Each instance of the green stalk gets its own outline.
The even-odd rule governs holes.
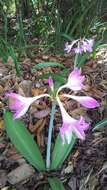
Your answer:
[[[74,69],[78,67],[78,53],[76,53],[74,61]]]
[[[78,63],[79,53],[76,53],[74,63],[74,69],[78,67]],[[78,49],[80,46],[80,42],[78,42]]]
[[[48,137],[47,148],[46,161],[46,169],[49,170],[50,166],[50,165],[51,160],[50,162],[51,157],[50,159],[51,146],[52,132],[53,126],[54,116],[56,109],[55,111],[56,107],[56,103],[54,100],[52,103],[52,107],[50,121],[49,126]]]

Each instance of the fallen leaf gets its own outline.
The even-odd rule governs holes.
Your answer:
[[[72,172],[74,167],[73,164],[74,163],[69,163],[71,164],[67,164],[69,165],[65,168],[64,173],[67,174],[71,173]]]
[[[78,115],[85,115],[87,111],[87,109],[83,107],[78,107],[80,108],[77,108],[70,112],[70,114],[74,117]]]
[[[1,84],[0,86],[0,93],[1,95],[4,91],[4,88]]]
[[[103,80],[98,84],[101,85],[106,91],[107,89],[107,80]]]
[[[46,92],[46,89],[42,88],[33,88],[31,91],[31,92],[33,96],[37,96]]]
[[[41,124],[37,130],[36,134],[37,138],[37,142],[39,146],[43,146],[44,144],[44,137],[41,132],[42,132],[42,131],[44,128],[46,124],[46,119],[43,119]]]
[[[40,111],[36,111],[34,114],[34,117],[40,119],[45,117],[49,115],[50,113],[50,108],[46,108],[46,109]]]
[[[27,179],[33,175],[35,171],[34,168],[29,165],[29,164],[24,163],[18,167],[10,172],[11,173],[8,173],[7,177],[10,184],[14,184],[13,185],[21,182],[22,181],[26,180]]]
[[[19,85],[18,89],[19,87],[18,91],[21,95],[29,97],[30,95],[31,97],[31,93],[32,81],[28,80],[23,80]]]
[[[105,170],[107,170],[107,162],[105,162],[102,167],[98,174],[100,174]]]
[[[4,127],[4,120],[0,120],[0,129],[3,129]]]
[[[33,132],[37,131],[38,128],[42,125],[43,121],[43,119],[41,119],[37,121],[35,125],[33,125],[30,123],[28,127],[30,131],[30,132],[35,133]]]
[[[0,109],[4,108],[3,107],[3,104],[0,100]]]

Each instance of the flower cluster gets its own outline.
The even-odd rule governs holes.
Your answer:
[[[72,134],[75,133],[75,134],[79,139],[84,140],[85,138],[85,133],[84,131],[88,129],[90,125],[86,122],[85,123],[85,118],[81,116],[80,119],[77,120],[73,118],[68,114],[63,105],[63,104],[60,99],[59,93],[62,89],[67,88],[71,89],[72,91],[76,91],[76,92],[84,88],[84,84],[83,83],[85,79],[85,77],[81,75],[81,70],[80,70],[76,68],[69,75],[67,83],[64,85],[60,86],[56,94],[55,99],[57,102],[60,108],[63,123],[61,128],[60,129],[60,135],[63,141],[63,143],[67,142],[68,144],[71,142],[72,138]],[[37,96],[33,97],[29,97],[27,98],[15,93],[7,93],[6,96],[14,99],[10,105],[10,109],[14,110],[15,111],[14,118],[15,119],[19,118],[24,115],[27,111],[29,107],[32,103],[40,98],[47,96],[47,97],[51,97],[51,95],[49,94],[44,94]],[[66,94],[64,92],[63,96],[77,101],[83,106],[87,108],[94,108],[99,106],[99,103],[93,98],[89,96],[78,96]],[[53,92],[54,90],[54,85],[53,81],[51,77],[49,77],[48,84],[49,82],[49,87],[50,87]]]
[[[87,52],[92,52],[93,51],[92,47],[93,49],[94,40],[92,39],[79,39],[77,40],[73,40],[69,45],[68,41],[65,45],[65,49],[64,49],[67,53],[71,53],[69,52],[73,51],[78,54],[82,54],[84,52],[89,51]]]

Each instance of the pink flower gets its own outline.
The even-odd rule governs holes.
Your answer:
[[[73,49],[76,54],[80,54],[78,53],[82,54],[83,52],[83,48],[81,47],[77,47]]]
[[[93,49],[93,45],[94,41],[92,39],[88,39],[90,40],[83,41],[83,45],[81,47],[85,53],[86,51],[91,52],[93,51],[92,47]]]
[[[54,83],[52,77],[49,77],[48,80],[49,87],[50,87],[53,92],[54,89]]]
[[[59,93],[59,91],[60,91],[64,88],[68,88],[74,91],[78,91],[84,88],[84,84],[83,83],[85,79],[85,78],[86,77],[81,75],[81,70],[76,68],[69,74],[67,83],[59,87],[58,91],[56,92]]]
[[[68,42],[65,43],[65,47],[64,50],[68,53],[71,51],[74,45],[78,40],[74,40],[70,43],[72,44],[68,44]]]
[[[62,96],[67,97],[73,99],[77,101],[82,105],[87,108],[94,108],[99,107],[99,103],[93,98],[89,96],[77,96],[65,94]]]
[[[67,113],[62,104],[58,96],[56,98],[60,108],[62,116],[63,123],[61,128],[60,130],[60,134],[62,138],[63,142],[67,141],[68,145],[70,143],[72,138],[72,134],[75,133],[78,138],[84,140],[85,138],[85,134],[84,130],[86,130],[89,126],[89,124],[85,122],[85,119],[81,116],[79,120],[77,120],[73,118]],[[64,88],[68,88],[74,91],[76,91],[80,90],[84,88],[84,84],[83,83],[85,79],[85,77],[81,75],[81,70],[75,69],[71,72],[71,73],[68,78],[68,80],[66,84],[61,86],[58,90],[57,94],[60,93],[58,92]],[[82,105],[85,107],[90,108],[94,108],[99,106],[99,103],[93,98],[89,96],[78,96],[66,94],[63,94],[64,97],[70,98],[77,101]]]
[[[66,111],[61,102],[59,98],[57,96],[57,100],[61,111],[63,123],[61,128],[60,129],[60,134],[64,144],[67,140],[67,142],[69,145],[72,139],[72,134],[74,133],[79,139],[84,140],[85,138],[85,133],[84,131],[88,129],[90,127],[88,123],[86,123],[84,117],[81,116],[79,120],[77,120],[71,117]]]
[[[82,54],[84,52],[89,51],[87,52],[92,52],[93,51],[93,47],[94,41],[93,39],[76,39],[78,40],[73,40],[69,45],[68,42],[65,44],[65,46],[64,50],[68,53],[70,53],[73,49],[75,53],[78,54]]]
[[[66,85],[67,87],[74,91],[77,91],[83,89],[84,87],[83,83],[85,79],[85,78],[86,77],[81,75],[81,70],[76,68],[76,69],[73,70],[70,74],[68,78],[68,81]]]
[[[48,94],[44,94],[34,97],[27,97],[27,98],[15,93],[6,93],[7,98],[8,97],[11,97],[13,99],[13,103],[12,101],[9,106],[10,108],[11,109],[15,111],[14,116],[13,115],[14,119],[15,119],[19,118],[25,114],[29,108],[29,107],[32,103],[38,99],[43,97],[45,96],[49,96]]]

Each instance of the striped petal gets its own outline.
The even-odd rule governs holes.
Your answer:
[[[67,97],[73,99],[77,101],[82,105],[87,108],[94,108],[99,107],[99,103],[93,98],[89,96],[76,96],[65,94],[62,96]]]
[[[83,132],[89,128],[89,124],[84,121],[86,120],[82,117],[81,116],[79,120],[77,120],[73,118],[67,113],[60,100],[58,96],[57,98],[57,101],[59,105],[61,111],[63,123],[61,128],[60,129],[60,135],[62,139],[62,140],[64,144],[67,140],[67,142],[69,145],[72,139],[72,134],[75,133],[75,134],[79,139],[84,140],[85,138],[85,132]]]
[[[43,96],[48,96],[49,98],[49,95],[48,94],[44,94],[34,97],[24,97],[18,94],[14,93],[6,93],[6,96],[11,98],[12,100],[10,103],[9,108],[15,111],[14,116],[13,114],[14,119],[20,118],[22,116],[26,113],[29,108],[30,105],[35,101],[40,98],[45,97]]]
[[[58,95],[59,91],[60,91],[64,88],[68,88],[74,91],[78,91],[84,88],[84,84],[83,83],[85,79],[85,78],[86,77],[81,75],[81,70],[76,68],[70,73],[69,77],[68,75],[68,79],[67,83],[59,87],[58,91],[57,92]]]
[[[79,41],[77,40],[73,40],[70,44],[67,42],[66,41],[64,50],[68,53],[70,53],[73,48],[74,44],[77,44],[75,43]]]

